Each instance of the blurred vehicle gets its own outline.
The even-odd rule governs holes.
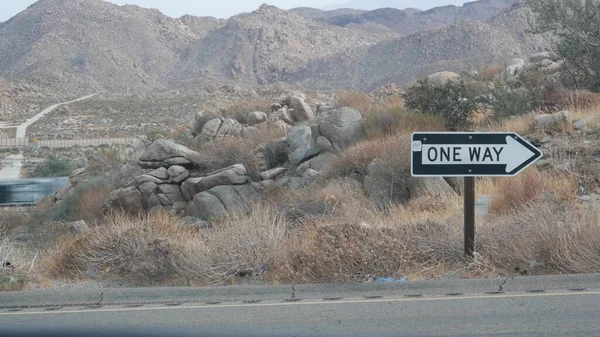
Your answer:
[[[70,185],[69,177],[59,177],[55,178],[30,178],[22,179],[0,180],[0,206],[16,206],[35,205],[35,204],[48,196],[52,195]]]

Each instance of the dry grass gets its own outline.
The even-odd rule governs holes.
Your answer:
[[[587,90],[574,90],[563,88],[559,86],[555,86],[546,92],[542,99],[544,101],[545,105],[555,110],[558,109],[570,109],[574,110],[583,109],[588,109],[600,106],[600,94],[591,92]]]
[[[97,186],[81,191],[78,195],[78,199],[74,209],[73,219],[82,220],[89,224],[93,224],[102,219],[103,215],[103,205],[106,200],[108,200],[110,192],[110,186],[102,185],[104,186]]]
[[[209,250],[204,244],[199,234],[182,226],[178,219],[165,212],[145,217],[132,217],[121,214],[115,214],[107,220],[102,228],[96,228],[79,237],[65,236],[57,247],[45,265],[47,273],[51,276],[77,278],[84,277],[90,272],[102,275],[111,275],[136,280],[163,280],[167,278],[186,276],[205,284],[211,284],[219,280],[224,271],[212,264],[209,257]]]
[[[0,291],[15,291],[22,290],[25,288],[27,281],[27,276],[33,267],[35,260],[28,259],[26,251],[19,247],[8,238],[4,238],[4,240],[0,234]]]
[[[526,135],[532,133],[534,129],[533,119],[534,113],[533,113],[510,117],[499,122],[492,122],[482,126],[481,128],[485,131],[514,132],[522,135]]]
[[[261,143],[267,143],[271,141],[285,136],[284,130],[266,124],[261,126],[258,131],[251,134],[246,138],[243,139],[229,136],[206,143],[196,144],[190,148],[201,153],[209,158],[208,163],[205,168],[205,173],[209,173],[235,164],[243,164],[247,169],[252,180],[257,181],[260,179],[260,171],[257,165],[255,158],[256,151]]]
[[[484,256],[497,268],[509,273],[513,273],[517,270],[529,269],[531,264],[545,266],[544,272],[556,272],[579,273],[598,272],[600,265],[600,254],[597,249],[600,242],[600,231],[597,226],[600,216],[598,210],[588,209],[579,212],[572,204],[559,204],[549,201],[528,205],[515,210],[511,213],[502,217],[492,216],[481,223],[478,229],[479,252]]]
[[[478,80],[482,82],[488,82],[493,81],[496,76],[501,74],[505,71],[506,67],[507,66],[503,65],[495,64],[496,65],[491,65],[479,73]]]
[[[249,214],[234,214],[226,216],[218,221],[204,238],[204,244],[210,249],[210,256],[214,264],[225,266],[227,271],[222,277],[226,278],[235,275],[243,275],[251,277],[261,277],[267,270],[275,270],[280,266],[286,263],[289,242],[293,241],[293,234],[288,228],[284,213],[280,211],[275,207],[269,207],[262,204],[256,204]]]
[[[374,101],[368,94],[350,91],[348,92],[339,92],[336,96],[335,105],[339,107],[345,106],[353,108],[361,112],[367,128],[368,135],[370,139],[383,138],[398,134],[407,134],[417,131],[443,131],[445,128],[443,119],[439,117],[408,112],[405,110],[404,100],[400,97],[393,97],[386,101]]]
[[[255,111],[268,112],[270,111],[271,101],[266,99],[259,98],[255,99],[233,102],[220,108],[220,114],[225,117],[235,118],[239,123],[246,124],[246,115],[251,112]]]
[[[342,92],[337,92],[334,103],[336,107],[348,107],[356,109],[362,113],[366,113],[371,112],[375,105],[371,97],[366,94],[358,92],[352,91],[346,91]]]
[[[492,197],[492,201],[490,209],[491,213],[496,214],[502,214],[509,213],[523,206],[533,204],[543,199],[547,199],[572,204],[576,199],[578,184],[578,180],[576,176],[564,172],[560,172],[553,170],[540,172],[534,165],[515,177],[491,178],[480,178],[477,182],[477,193],[480,195],[484,194]]]
[[[362,141],[349,148],[333,161],[326,172],[324,172],[324,178],[329,179],[339,177],[352,176],[358,178],[361,182],[368,173],[368,166],[375,158],[390,159],[397,159],[397,164],[400,164],[395,169],[403,174],[410,171],[410,156],[409,141],[410,137],[405,135],[397,135],[391,137]]]

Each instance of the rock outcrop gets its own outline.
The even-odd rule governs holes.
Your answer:
[[[146,169],[167,168],[176,165],[191,168],[206,165],[207,160],[203,155],[184,146],[173,142],[169,140],[159,139],[148,146],[145,153],[139,157],[139,166]]]
[[[313,138],[317,145],[319,150],[323,152],[329,152],[338,154],[344,151],[345,149],[366,137],[366,128],[360,112],[354,109],[346,107],[332,110],[323,113],[317,117],[311,128]]]

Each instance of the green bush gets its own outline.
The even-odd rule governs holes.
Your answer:
[[[512,88],[505,86],[497,86],[493,89],[491,89],[488,95],[486,95],[488,104],[493,112],[493,120],[501,120],[513,116],[525,114],[533,110],[534,106],[533,102],[534,98],[530,90],[526,88]]]
[[[452,131],[459,129],[468,129],[471,125],[471,118],[474,112],[478,109],[479,103],[477,99],[480,91],[474,86],[468,84],[463,81],[448,81],[443,84],[432,82],[427,78],[423,78],[405,92],[404,97],[405,103],[408,108],[420,111],[421,113],[434,115],[443,117],[447,128]]]
[[[72,165],[70,161],[61,159],[57,157],[50,157],[46,162],[39,166],[35,168],[32,177],[60,177],[69,176],[72,171]]]

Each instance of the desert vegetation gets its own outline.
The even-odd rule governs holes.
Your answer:
[[[232,100],[215,108],[200,109],[190,101],[188,106],[197,110],[193,121],[173,126],[156,126],[140,139],[142,153],[105,149],[91,156],[76,175],[68,159],[53,157],[32,171],[34,176],[71,176],[71,187],[47,199],[32,209],[3,209],[0,224],[0,291],[43,286],[50,280],[93,281],[116,279],[144,285],[213,285],[247,280],[263,283],[366,282],[382,277],[417,279],[552,273],[600,272],[600,164],[600,96],[597,92],[596,35],[593,30],[570,50],[578,37],[570,33],[587,27],[569,14],[582,10],[576,1],[551,1],[546,8],[541,1],[531,1],[532,10],[550,24],[534,27],[538,32],[559,31],[554,53],[542,53],[507,64],[496,63],[443,78],[437,73],[383,94],[337,90],[324,105],[295,93],[281,100],[258,98]],[[410,173],[410,136],[413,131],[459,131],[464,130],[520,132],[544,152],[544,159],[514,178],[477,178],[477,193],[485,209],[478,213],[476,253],[472,259],[463,256],[461,180],[446,178],[425,181],[433,184],[431,189],[416,189]],[[218,208],[222,214],[201,219],[200,208],[207,214]],[[247,207],[234,208],[245,196],[251,196]],[[210,198],[218,207],[203,207]],[[561,22],[571,29],[561,32]]]

